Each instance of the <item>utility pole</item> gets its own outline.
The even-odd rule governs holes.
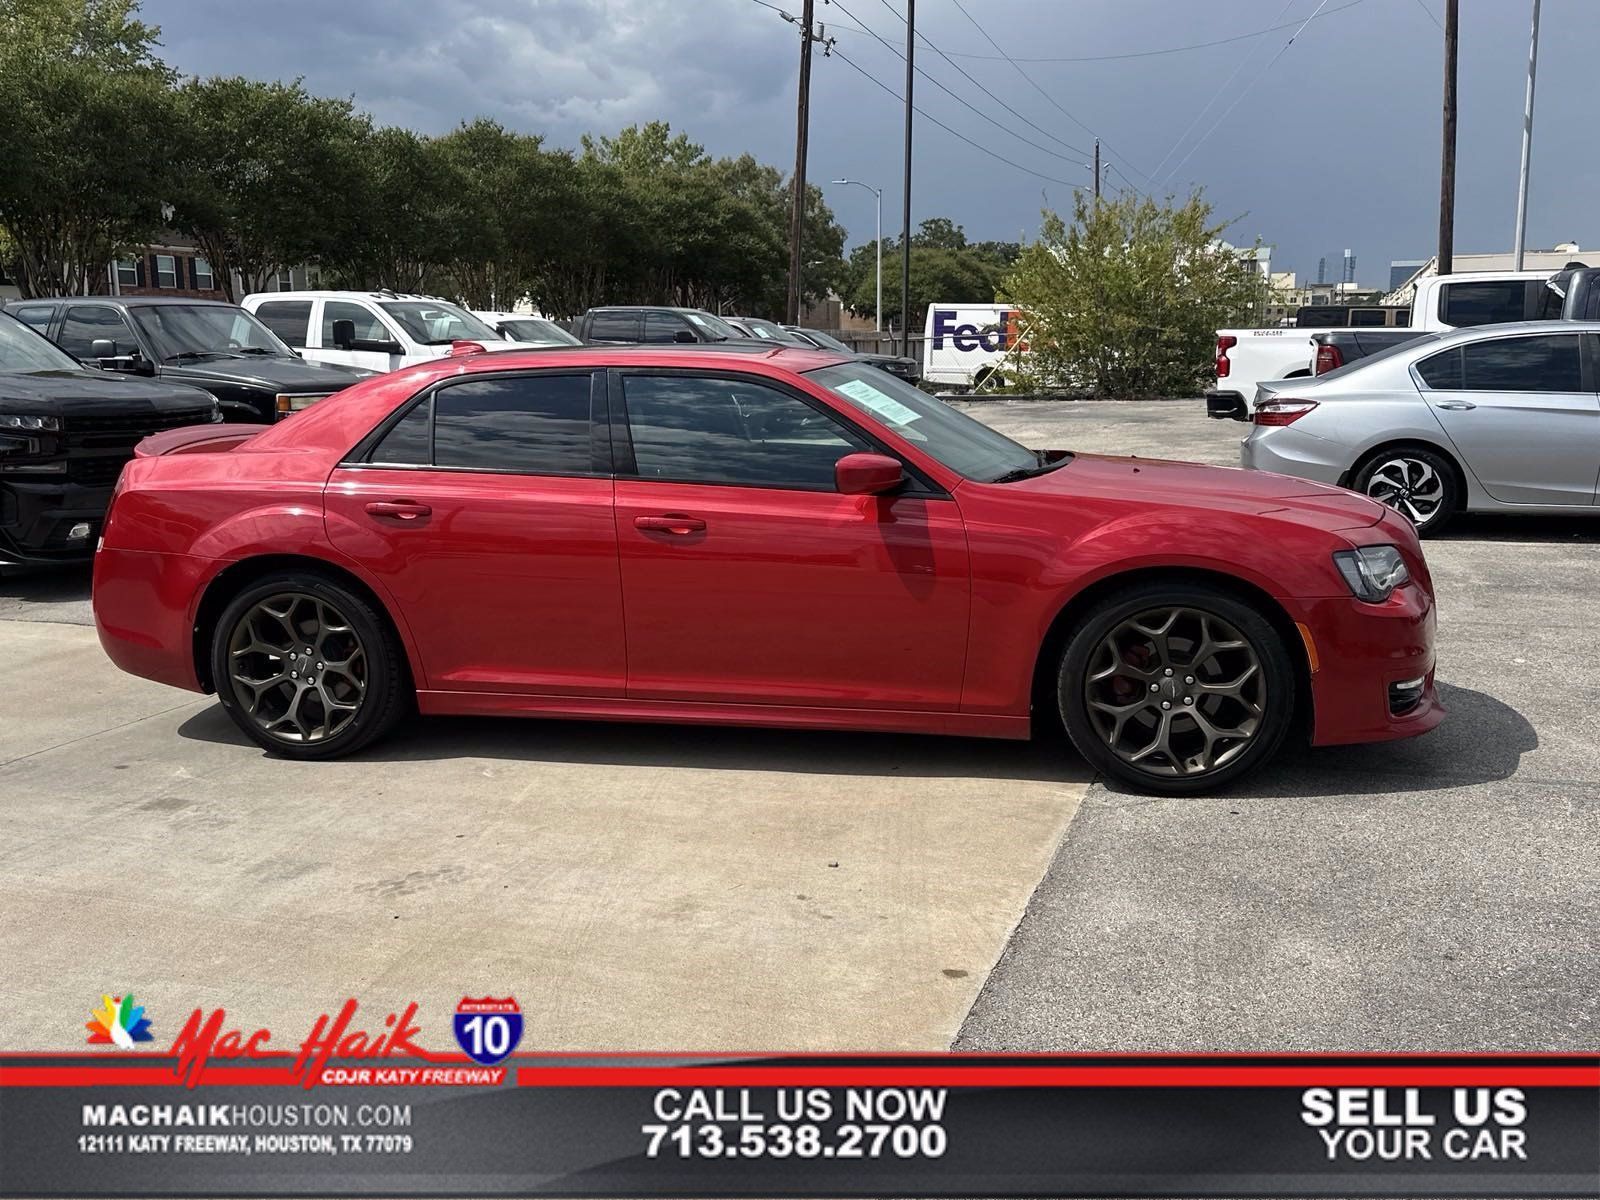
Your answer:
[[[806,170],[808,143],[811,49],[813,41],[822,42],[825,56],[831,43],[824,36],[824,29],[813,22],[815,0],[804,0],[803,15],[799,23],[801,30],[801,46],[797,104],[796,164],[792,182],[791,238],[787,306],[787,319],[790,324],[799,324],[802,290],[803,251],[802,247],[806,200]]]
[[[1530,167],[1540,14],[1540,0],[1532,0],[1532,22],[1525,103],[1524,123],[1521,153],[1518,199],[1516,213],[1513,269],[1519,271],[1523,269]]]
[[[1444,72],[1441,177],[1437,271],[1440,275],[1451,274],[1453,269],[1453,229],[1456,165],[1458,24],[1459,14],[1459,0],[1446,0],[1444,32]]]
[[[1101,194],[1101,168],[1100,139],[1096,137],[1094,143],[1094,162],[1093,166],[1094,182],[1094,200],[1099,201]]]
[[[902,353],[909,348],[909,314],[911,310],[910,283],[912,157],[913,131],[914,39],[914,12],[915,0],[906,0],[906,63],[903,200],[901,294],[901,321]]]

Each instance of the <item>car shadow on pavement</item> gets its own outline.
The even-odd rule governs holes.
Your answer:
[[[43,568],[6,568],[0,572],[0,598],[30,603],[52,603],[90,600],[91,593],[91,568],[87,565],[80,566]]]
[[[1463,513],[1454,518],[1448,528],[1424,543],[1424,553],[1433,545],[1455,542],[1519,542],[1593,544],[1600,543],[1600,509],[1595,509],[1593,515],[1523,515],[1511,513]]]
[[[1448,715],[1438,728],[1414,739],[1358,745],[1287,749],[1277,760],[1226,794],[1243,798],[1307,798],[1341,796],[1379,796],[1389,793],[1415,793],[1466,787],[1505,780],[1515,775],[1523,755],[1537,749],[1540,740],[1533,726],[1516,709],[1485,693],[1440,682],[1437,689]]]
[[[1087,783],[1093,773],[1062,736],[1042,736],[1030,742],[1004,740],[851,732],[781,730],[719,726],[508,718],[429,717],[412,719],[386,740],[345,760],[395,763],[474,758],[614,766],[677,767],[809,774],[981,779],[1071,783]],[[255,749],[217,704],[190,717],[177,730],[182,737]]]

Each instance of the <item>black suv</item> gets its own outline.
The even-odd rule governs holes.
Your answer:
[[[308,363],[297,355],[250,312],[229,303],[182,297],[145,296],[91,296],[9,302],[4,311],[52,340],[73,357],[105,369],[199,386],[217,397],[225,421],[268,424],[376,373],[340,365]]]
[[[118,475],[140,440],[161,430],[221,420],[216,398],[199,388],[87,369],[42,336],[0,312],[0,566],[81,561],[90,558]]]
[[[573,325],[573,333],[585,343],[594,344],[748,343],[753,341],[719,317],[699,309],[658,306],[618,306],[591,308]]]

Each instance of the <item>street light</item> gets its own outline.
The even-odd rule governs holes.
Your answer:
[[[874,194],[876,202],[876,312],[875,316],[876,330],[880,335],[883,331],[882,320],[882,249],[881,226],[881,207],[882,189],[873,187],[861,181],[846,179],[836,179],[831,182],[835,185],[849,185],[862,186]]]

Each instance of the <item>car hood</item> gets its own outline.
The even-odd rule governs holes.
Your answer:
[[[0,407],[8,412],[35,415],[103,414],[117,410],[140,412],[181,410],[212,405],[212,395],[200,389],[162,380],[153,380],[91,370],[65,370],[44,372],[0,372]]]
[[[1387,510],[1377,502],[1343,488],[1279,474],[1167,460],[1075,454],[1069,462],[1042,475],[1003,486],[1045,495],[1096,495],[1120,499],[1203,507],[1223,507],[1265,515],[1278,514],[1329,530],[1369,527],[1381,520]]]
[[[377,373],[363,369],[333,364],[312,363],[297,357],[272,357],[239,355],[164,365],[161,371],[165,378],[176,381],[192,381],[197,384],[224,383],[268,389],[307,392],[340,390]]]
[[[871,364],[886,364],[891,363],[915,366],[917,364],[916,360],[902,356],[884,354],[864,353],[858,353],[856,356],[857,360]]]

